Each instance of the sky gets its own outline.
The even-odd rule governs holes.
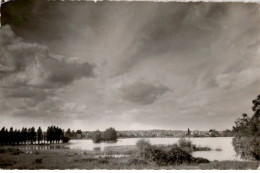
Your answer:
[[[20,4],[13,2],[3,7],[2,19],[5,23],[0,30],[0,126],[20,128],[24,126],[32,127],[56,125],[64,129],[103,130],[109,127],[113,127],[117,130],[140,130],[159,129],[188,130],[231,129],[235,120],[245,113],[252,115],[252,102],[260,93],[260,29],[260,16],[258,4],[234,3],[192,3],[118,2],[39,2],[29,4],[25,7]],[[20,9],[13,13],[14,8]]]

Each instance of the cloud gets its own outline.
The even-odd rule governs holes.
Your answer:
[[[0,64],[1,77],[0,75],[1,82],[1,86],[7,87],[28,86],[42,87],[46,88],[59,87],[70,84],[72,82],[83,77],[93,77],[93,72],[94,66],[84,61],[79,58],[69,58],[61,56],[51,54],[46,47],[33,43],[27,43],[20,39],[15,37],[14,34],[9,26],[5,26],[1,28],[0,33],[1,39],[0,43],[1,51]]]
[[[231,88],[235,89],[240,88],[245,88],[252,85],[253,84],[258,82],[259,84],[260,82],[260,64],[259,66],[246,69],[236,73],[233,73],[221,74],[216,77],[216,83],[220,88],[224,88],[226,89]]]
[[[84,78],[89,78],[94,77],[94,70],[95,66],[85,61],[81,58],[73,57],[68,57],[52,54],[47,47],[34,43],[29,43],[20,38],[16,37],[10,26],[6,25],[0,29],[0,88],[1,86],[0,95],[0,99],[5,100],[5,104],[1,106],[7,115],[9,107],[9,113],[19,114],[19,111],[23,116],[23,112],[29,112],[27,116],[37,116],[29,113],[32,112],[36,112],[59,111],[57,107],[63,102],[54,98],[61,93],[59,92],[64,92],[64,88],[73,84],[74,81]]]
[[[124,100],[130,101],[130,102],[142,105],[146,105],[151,104],[159,97],[168,91],[169,89],[163,85],[155,85],[147,83],[145,83],[141,81],[137,81],[137,82],[130,84],[122,86],[121,87],[120,89],[121,93],[121,98]]]

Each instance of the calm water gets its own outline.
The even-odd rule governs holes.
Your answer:
[[[206,158],[212,161],[215,160],[242,160],[238,157],[237,157],[232,145],[232,137],[219,137],[213,138],[209,137],[207,138],[190,138],[192,142],[198,146],[209,147],[213,149],[219,148],[223,151],[203,151],[193,152],[192,156]],[[96,144],[91,141],[93,140],[71,140],[67,147],[71,149],[78,149],[83,151],[86,150],[94,150],[101,151],[105,150],[106,147],[116,146],[120,146],[135,145],[136,143],[140,138],[128,138],[124,139],[120,139],[115,143],[102,143]],[[180,139],[178,138],[144,138],[150,140],[151,144],[171,144],[176,143]]]

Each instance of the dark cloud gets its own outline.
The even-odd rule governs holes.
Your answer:
[[[146,105],[151,104],[156,101],[156,99],[162,95],[169,90],[168,88],[162,85],[154,85],[147,83],[141,82],[138,82],[131,84],[124,86],[123,86],[120,88],[121,92],[122,96],[121,94],[122,99],[138,104],[142,105]]]
[[[75,80],[84,77],[93,77],[93,70],[94,66],[77,58],[69,58],[50,54],[47,48],[43,46],[33,43],[27,43],[18,38],[15,37],[10,27],[8,26],[3,26],[0,31],[1,40],[0,42],[1,52],[0,63],[1,61],[0,71],[2,72],[1,77],[2,81],[1,86],[23,86],[30,85],[28,86],[47,87],[55,87],[69,84]]]
[[[173,2],[165,3],[143,2],[68,2],[34,1],[30,4],[26,4],[27,0],[23,0],[26,5],[13,1],[3,9],[2,14],[3,24],[11,24],[15,33],[8,27],[2,28],[0,32],[0,58],[1,100],[5,100],[0,105],[1,110],[10,115],[9,124],[13,122],[12,115],[27,117],[26,124],[29,118],[35,116],[46,120],[64,117],[69,120],[68,127],[72,126],[85,128],[87,123],[90,130],[106,126],[110,124],[117,128],[127,129],[136,128],[183,128],[206,129],[210,128],[223,129],[232,127],[235,119],[243,112],[251,112],[251,100],[259,94],[260,70],[259,52],[260,22],[259,4],[253,3],[177,3]],[[92,78],[94,68],[96,77]],[[17,34],[24,39],[17,38]],[[96,68],[91,64],[97,64]]]
[[[93,70],[95,66],[88,63],[79,58],[73,57],[64,57],[59,55],[51,54],[47,47],[34,43],[30,43],[23,41],[23,39],[16,37],[11,28],[7,25],[0,29],[0,88],[1,86],[0,95],[1,99],[5,101],[5,111],[8,107],[12,107],[17,110],[16,114],[19,114],[19,110],[24,110],[32,108],[30,107],[35,107],[40,104],[38,108],[43,107],[40,103],[47,102],[43,105],[50,105],[46,110],[53,109],[58,102],[52,105],[48,104],[49,100],[56,95],[63,88],[72,84],[76,80],[83,78],[88,78],[94,76]],[[31,117],[36,115],[27,115]]]

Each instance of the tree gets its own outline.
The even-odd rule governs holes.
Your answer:
[[[37,131],[37,139],[39,145],[40,143],[43,139],[43,133],[41,127],[39,127]]]
[[[22,138],[21,136],[22,140],[22,141],[25,145],[28,138],[28,135],[27,128],[22,128],[21,134]]]
[[[117,139],[117,133],[115,129],[111,127],[111,128],[106,129],[103,136],[104,141],[116,141]]]
[[[36,139],[36,132],[34,127],[30,128],[28,130],[28,139],[31,143],[32,145],[34,141],[35,143]]]
[[[235,137],[233,139],[232,143],[236,152],[241,156],[241,158],[253,160],[260,160],[260,95],[258,95],[256,99],[252,101],[253,105],[252,109],[254,114],[250,118],[247,114],[243,113],[241,118],[239,118],[235,121],[235,125],[233,128],[233,132],[235,133]]]
[[[70,139],[72,135],[71,132],[71,131],[69,127],[65,133],[65,136],[69,137]]]
[[[11,127],[8,134],[9,134],[8,137],[9,146],[10,145],[12,145],[14,141],[14,134],[13,127]]]
[[[190,136],[191,134],[189,127],[187,131],[187,136]]]
[[[98,130],[94,132],[93,137],[92,139],[94,143],[98,143],[102,141],[102,135],[100,131]]]

